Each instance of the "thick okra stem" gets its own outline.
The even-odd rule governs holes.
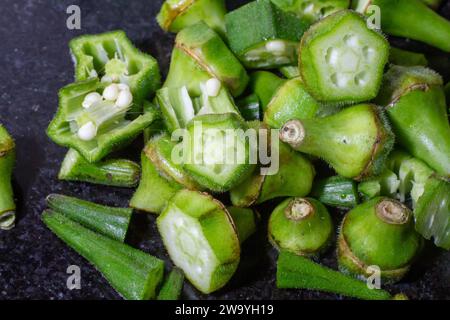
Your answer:
[[[329,178],[323,179],[315,183],[312,190],[311,195],[316,198],[322,203],[329,206],[341,208],[352,208],[356,206],[359,201],[359,197],[358,193],[357,186],[354,180],[338,176],[334,176]]]
[[[42,219],[46,226],[51,230],[62,240],[69,246],[91,263],[108,281],[115,290],[123,297],[130,300],[144,300],[156,298],[156,290],[163,279],[164,265],[163,261],[148,254],[124,244],[94,232],[71,220],[63,214],[49,210],[42,213]]]
[[[391,296],[388,292],[378,289],[369,289],[366,283],[355,279],[316,263],[306,258],[290,253],[286,251],[282,251],[279,256],[277,264],[277,272],[276,279],[278,288],[293,289],[293,288],[300,289],[316,290],[334,293],[356,298],[368,300],[390,300]]]
[[[15,160],[15,145],[14,141],[4,127],[0,123],[0,229],[8,230],[14,227],[16,213],[15,215],[16,206],[14,200],[14,195],[11,181]]]
[[[173,268],[164,282],[160,291],[157,297],[157,300],[178,300],[181,294],[183,287],[184,280],[184,276],[183,271],[177,268]]]
[[[102,185],[122,187],[134,187],[139,183],[140,170],[140,166],[133,161],[122,159],[113,159],[95,163],[90,163],[83,158],[76,150],[70,149],[64,158],[58,177],[61,180],[76,181],[88,182]]]
[[[52,194],[47,197],[47,205],[53,210],[63,214],[72,220],[94,231],[102,234],[118,241],[124,242],[129,225],[132,213],[132,209],[126,208],[121,208],[109,207],[67,196],[55,194]]]

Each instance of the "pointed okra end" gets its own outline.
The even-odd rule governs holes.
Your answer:
[[[165,246],[172,260],[176,266],[183,270],[187,279],[198,289],[204,293],[210,293],[219,289],[227,283],[236,270],[240,257],[240,246],[236,228],[228,212],[221,203],[206,194],[194,191],[181,190],[172,198],[157,220],[157,225]]]
[[[377,197],[356,207],[347,214],[342,223],[338,240],[338,255],[339,267],[343,271],[362,278],[368,277],[373,273],[372,266],[380,268],[382,279],[387,283],[396,282],[403,278],[420,251],[423,243],[422,238],[414,229],[414,223],[412,213],[409,209],[398,201],[382,197]]]
[[[342,10],[319,21],[308,30],[302,38],[300,47],[299,66],[301,76],[308,90],[318,101],[337,104],[346,104],[371,100],[376,97],[381,84],[384,67],[388,60],[389,54],[389,45],[386,39],[380,34],[368,28],[365,19],[355,12],[348,10]]]

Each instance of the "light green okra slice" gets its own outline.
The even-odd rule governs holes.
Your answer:
[[[369,29],[364,18],[357,13],[349,10],[342,10],[319,21],[308,30],[302,38],[300,47],[299,64],[300,73],[306,87],[312,96],[318,101],[340,105],[371,100],[377,96],[381,83],[384,67],[388,60],[389,52],[389,45],[386,39],[376,31]]]
[[[7,230],[12,229],[15,224],[16,212],[15,214],[16,207],[11,180],[16,157],[15,146],[15,142],[6,129],[1,123],[0,125],[0,229]]]

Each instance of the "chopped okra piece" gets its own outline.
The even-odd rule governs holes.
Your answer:
[[[248,128],[246,124],[239,116],[234,113],[227,113],[225,114],[210,114],[197,116],[188,124],[187,128],[188,134],[184,142],[184,167],[197,183],[210,190],[217,192],[225,192],[237,185],[249,176],[256,165],[250,163],[251,147],[245,136],[245,132]]]
[[[147,143],[150,139],[154,135],[166,130],[165,124],[161,112],[158,107],[154,104],[148,101],[144,101],[143,108],[143,112],[144,114],[148,113],[152,113],[159,114],[159,115],[151,125],[145,129],[144,129],[143,133],[144,143]]]
[[[164,87],[179,88],[186,86],[191,95],[198,96],[202,93],[201,91],[200,84],[207,81],[212,78],[219,80],[230,92],[234,96],[239,96],[246,88],[248,81],[248,76],[244,68],[217,33],[212,30],[204,22],[199,23],[184,29],[177,35],[171,61],[170,68]]]
[[[48,136],[57,144],[75,149],[89,162],[97,162],[113,151],[129,143],[133,140],[158,117],[157,111],[149,112],[131,121],[124,118],[133,104],[133,96],[127,85],[110,84],[106,85],[97,79],[90,79],[85,81],[73,83],[61,89],[59,93],[59,106],[55,116],[47,130]]]
[[[390,54],[389,61],[391,64],[405,66],[427,66],[428,62],[426,56],[423,54],[409,51],[393,47],[390,47]]]
[[[359,202],[359,198],[357,186],[355,182],[351,179],[345,178],[338,176],[326,178],[315,183],[312,190],[311,195],[316,198],[322,203],[328,206],[342,208],[352,208],[356,206]]]
[[[232,50],[247,68],[274,68],[295,63],[297,59],[298,51],[298,42],[307,28],[307,24],[292,14],[284,12],[268,0],[258,0],[247,4],[231,12],[226,15],[226,26],[229,43]]]
[[[268,105],[264,115],[264,122],[273,128],[280,128],[288,121],[292,119],[303,119],[314,118],[319,108],[319,104],[314,99],[306,90],[300,78],[295,78],[290,80],[289,80],[279,87]]]
[[[142,171],[140,183],[130,202],[130,207],[138,210],[156,214],[158,214],[163,210],[167,203],[173,196],[178,191],[184,187],[170,178],[162,175],[144,152],[141,155],[141,165]]]
[[[447,116],[447,108],[442,79],[438,74],[431,70],[420,66],[412,67],[392,66],[386,74],[377,102],[385,107],[399,145],[415,157],[422,160],[439,173],[445,176],[450,176],[450,126]]]
[[[117,241],[96,233],[71,220],[63,214],[55,211],[47,210],[42,215],[42,219],[45,225],[63,241],[92,264],[106,279],[119,294],[126,299],[131,300],[143,300],[154,299],[156,296],[156,291],[163,279],[164,265],[163,261],[144,252]]]
[[[256,232],[258,221],[259,223],[259,216],[256,211],[248,208],[228,207],[227,210],[232,218],[237,230],[238,237],[241,244],[245,242],[248,238]]]
[[[0,124],[0,229],[7,230],[14,228],[16,213],[15,215],[16,206],[14,199],[14,195],[11,180],[16,157],[15,147],[15,143],[3,125]]]
[[[240,259],[240,244],[235,225],[228,212],[222,204],[210,196],[196,191],[181,190],[171,199],[165,209],[157,219],[157,226],[170,257],[176,266],[182,269],[187,279],[200,291],[207,294],[222,288],[230,279],[236,270]]]
[[[105,206],[79,199],[67,196],[55,194],[52,194],[47,197],[47,205],[53,210],[63,214],[70,219],[94,231],[121,242],[124,242],[129,226],[132,213],[132,209],[128,208],[117,208]]]
[[[418,200],[414,212],[416,222],[415,226],[417,231],[425,238],[429,240],[433,238],[435,245],[450,251],[450,180],[448,179],[436,176],[431,176],[424,185],[424,192]]]
[[[397,196],[401,181],[398,178],[397,174],[390,170],[391,169],[386,168],[380,175],[368,180],[361,182],[358,186],[358,191],[361,195],[364,200],[369,200],[378,196],[387,196],[393,198],[397,197]]]
[[[270,217],[268,226],[269,240],[278,250],[286,250],[298,255],[311,256],[316,256],[325,250],[329,245],[334,233],[333,224],[329,213],[325,206],[317,200],[310,198],[291,198],[285,200],[275,208]]]
[[[386,39],[380,34],[368,28],[365,20],[357,13],[347,10],[343,10],[327,17],[313,25],[303,36],[300,47],[299,66],[301,76],[308,90],[318,101],[339,104],[346,104],[371,100],[377,96],[381,83],[384,67],[388,60],[389,52],[389,45]]]
[[[369,10],[371,6],[378,6],[382,16],[381,21],[381,29],[387,34],[411,39],[423,42],[447,52],[450,52],[450,22],[431,9],[424,3],[420,0],[357,0],[352,2],[352,7],[357,11],[369,16],[374,13]]]
[[[258,97],[255,93],[245,97],[237,101],[236,102],[238,108],[240,112],[240,113],[246,121],[262,120],[261,109],[260,102]]]
[[[93,35],[83,35],[72,40],[69,44],[75,65],[75,77],[77,81],[81,81],[91,78],[96,78],[105,83],[117,83],[126,84],[129,88],[136,103],[132,107],[131,112],[136,113],[141,112],[142,102],[145,98],[151,96],[160,85],[160,75],[158,63],[153,57],[138,50],[131,42],[123,31],[114,31],[106,33]]]
[[[403,278],[416,258],[423,246],[423,239],[414,229],[414,218],[412,212],[405,206],[398,201],[382,197],[377,197],[356,207],[346,215],[341,225],[338,243],[338,255],[339,269],[345,273],[364,278],[371,276],[370,266],[379,266],[381,273],[381,278],[387,283],[396,282]]]
[[[162,29],[171,32],[178,32],[185,28],[202,21],[206,23],[211,28],[223,36],[225,33],[225,19],[226,9],[224,0],[166,0],[161,7],[161,9],[157,17],[157,20]]]
[[[157,297],[157,300],[178,300],[181,294],[183,288],[184,280],[184,272],[177,268],[174,268],[169,274],[167,278],[164,282],[162,287]]]
[[[267,71],[256,71],[250,75],[250,86],[252,91],[257,95],[259,99],[261,104],[261,108],[264,113],[268,105],[280,86],[282,86],[286,81],[286,79],[283,79],[272,73]]]
[[[300,72],[298,68],[298,66],[283,66],[285,67],[281,67],[279,70],[282,75],[288,79],[297,78],[295,77],[300,77]]]
[[[331,165],[336,171],[341,176],[358,180],[363,180],[369,177],[380,174],[384,168],[386,159],[392,149],[394,138],[382,110],[375,106],[368,103],[349,107],[333,115],[322,118],[306,119],[301,120],[297,119],[288,121],[279,132],[281,140],[291,145],[295,150],[320,157]]]
[[[63,160],[58,176],[59,180],[89,182],[91,183],[110,186],[125,187],[134,187],[138,184],[140,175],[140,166],[132,161],[124,159],[111,159],[95,163],[91,163],[86,160],[74,149],[70,149]]]

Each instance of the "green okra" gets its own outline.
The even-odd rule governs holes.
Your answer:
[[[170,257],[176,266],[182,269],[187,279],[200,291],[207,294],[222,288],[229,280],[236,270],[240,259],[240,245],[235,225],[228,212],[222,204],[208,195],[195,191],[181,190],[172,198],[157,220],[158,229]]]
[[[450,251],[450,180],[448,179],[433,175],[428,179],[424,185],[424,191],[418,199],[414,209],[415,225],[416,230],[425,238],[429,240],[433,238],[435,245]]]
[[[196,182],[203,187],[216,192],[225,192],[236,186],[247,178],[254,170],[255,164],[251,163],[251,154],[253,150],[248,140],[245,136],[245,132],[248,128],[247,124],[236,113],[228,113],[224,114],[209,114],[197,116],[188,124],[187,129],[188,134],[183,141],[184,162],[183,167]]]
[[[350,0],[270,0],[283,10],[288,12],[292,12],[304,21],[306,21],[311,24],[331,14],[344,9],[348,9],[350,5]]]
[[[300,78],[295,78],[287,81],[281,85],[273,96],[264,113],[264,122],[272,128],[280,128],[288,121],[292,119],[305,119],[314,118],[319,108],[319,104],[314,99],[306,90]]]
[[[123,297],[130,300],[144,300],[156,298],[156,290],[163,279],[164,265],[163,261],[146,253],[92,231],[71,220],[63,214],[55,211],[47,210],[42,215],[42,219],[45,225],[63,241],[92,264],[107,280],[116,291]]]
[[[399,179],[396,173],[387,168],[380,174],[380,175],[365,181],[361,182],[358,186],[358,191],[361,195],[364,200],[368,200],[374,198],[378,196],[387,196],[393,198],[397,197],[397,193],[399,189],[401,181]]]
[[[409,66],[427,66],[428,62],[426,56],[423,54],[409,51],[393,47],[391,47],[390,50],[389,62],[394,65]]]
[[[158,214],[163,210],[167,203],[173,196],[178,191],[183,188],[182,185],[168,177],[162,175],[144,152],[141,155],[141,166],[142,170],[141,179],[138,187],[130,201],[130,207],[138,210],[156,214]]]
[[[261,104],[261,108],[263,112],[265,111],[272,98],[275,94],[279,87],[283,85],[287,80],[283,79],[272,73],[267,71],[256,71],[250,75],[250,87],[252,91],[257,95],[259,99]]]
[[[202,21],[206,23],[211,28],[223,36],[225,33],[225,19],[226,9],[224,0],[166,0],[161,7],[159,14],[157,16],[157,20],[162,29],[171,32],[178,32],[185,28]]]
[[[381,13],[381,29],[387,34],[411,39],[423,42],[447,52],[450,52],[450,22],[428,7],[420,0],[358,0],[352,2],[353,8],[357,11],[367,15],[374,14],[370,10],[370,6],[374,5],[378,7]]]
[[[281,67],[279,70],[282,75],[288,79],[290,79],[300,77],[300,72],[298,68],[298,66],[283,66],[285,67]]]
[[[134,103],[131,107],[130,114],[133,118],[142,111],[142,103],[144,99],[152,95],[160,85],[160,73],[157,61],[150,55],[139,51],[131,42],[123,31],[118,30],[94,35],[83,35],[71,40],[69,44],[72,56],[75,63],[75,77],[76,81],[81,81],[93,78],[100,80],[105,83],[120,83],[128,85],[133,96]]]
[[[289,198],[284,201],[275,208],[270,217],[268,228],[269,240],[276,249],[288,251],[298,255],[311,256],[315,256],[323,252],[329,245],[334,232],[331,218],[328,211],[324,205],[315,199],[309,198]]]
[[[173,268],[164,282],[162,287],[157,297],[157,300],[178,300],[181,294],[183,288],[184,280],[184,273],[179,268]]]
[[[239,240],[241,244],[244,242],[252,235],[256,232],[258,221],[259,223],[259,217],[256,211],[247,208],[231,207],[227,207],[227,210],[233,220],[234,224],[235,224]]]
[[[293,150],[286,144],[280,142],[275,150],[275,154],[278,154],[279,164],[278,171],[272,175],[265,175],[261,174],[258,168],[253,174],[239,185],[232,189],[230,193],[231,200],[234,206],[243,207],[248,207],[254,204],[259,204],[272,199],[280,197],[304,197],[310,193],[315,175],[315,169],[311,162],[302,154]]]
[[[369,289],[366,282],[358,280],[314,262],[307,258],[285,251],[281,251],[278,259],[276,279],[278,288],[293,289],[301,289],[316,290],[334,293],[355,298],[369,300],[391,300],[391,295],[387,292],[380,289]]]
[[[307,28],[308,24],[292,14],[284,12],[276,6],[269,0],[256,0],[245,5],[231,12],[226,15],[226,25],[228,40],[231,49],[239,58],[247,68],[274,68],[295,63],[298,52],[298,43]]]
[[[70,149],[63,160],[58,176],[60,180],[89,182],[102,185],[122,187],[134,187],[138,184],[140,175],[140,166],[133,161],[122,159],[111,159],[96,163],[91,163],[86,160],[74,149]]]
[[[362,180],[381,173],[384,168],[385,160],[393,147],[393,136],[382,111],[377,107],[368,103],[349,107],[329,117],[300,120],[296,119],[287,122],[280,131],[280,139],[292,146],[295,150],[320,157],[331,165],[340,176],[347,178],[353,178],[357,180]]]
[[[11,180],[16,157],[15,146],[15,142],[9,134],[4,126],[0,124],[0,229],[7,230],[14,228],[16,215],[15,213],[16,207],[14,196]]]
[[[159,109],[158,109],[156,105],[148,101],[144,101],[143,110],[144,114],[149,113],[154,113],[158,115],[159,115],[155,121],[148,127],[144,129],[143,133],[144,143],[147,143],[153,135],[157,134],[165,130],[166,130],[164,121],[162,120],[163,118]]]
[[[354,208],[344,217],[338,239],[338,255],[339,269],[343,272],[360,277],[369,277],[372,273],[370,266],[377,266],[380,270],[382,279],[386,282],[396,282],[403,278],[408,271],[421,249],[423,244],[421,236],[415,231],[414,226],[413,214],[408,208],[399,202],[385,197],[377,197]]]
[[[312,96],[319,101],[341,105],[366,101],[375,98],[381,85],[384,67],[388,60],[389,52],[389,44],[385,38],[377,32],[368,28],[365,19],[355,12],[348,10],[342,10],[327,17],[314,24],[304,35],[300,44],[299,67],[300,73],[306,87]]]
[[[129,225],[132,213],[132,209],[128,208],[117,208],[105,206],[68,196],[56,194],[51,194],[46,199],[48,207],[53,210],[66,216],[71,220],[82,225],[87,228],[117,241],[124,242]]]
[[[211,29],[202,21],[192,26],[186,28],[179,32],[176,38],[169,71],[164,87],[179,88],[186,86],[190,94],[198,97],[201,93],[200,84],[212,78],[218,79],[230,92],[234,96],[239,96],[246,88],[248,81],[248,76],[246,71],[239,61],[230,50],[218,34]]]
[[[386,111],[391,123],[398,142],[403,148],[416,158],[421,159],[440,174],[450,176],[450,126],[447,116],[447,108],[442,83],[442,78],[432,70],[422,67],[410,67],[392,66],[385,76],[385,80],[377,100],[379,104],[386,107]]]
[[[261,108],[259,98],[256,94],[255,95],[254,93],[250,95],[240,99],[236,101],[237,106],[242,117],[247,121],[262,120]]]
[[[142,131],[153,123],[160,116],[156,110],[144,114],[131,121],[125,118],[126,113],[130,110],[132,103],[128,99],[123,105],[119,98],[113,101],[102,98],[101,92],[109,99],[109,91],[126,92],[125,95],[130,95],[128,88],[120,89],[116,84],[106,85],[95,78],[71,84],[59,90],[59,106],[56,114],[47,129],[47,135],[57,144],[75,149],[89,162],[97,162],[113,151],[128,144],[138,136]],[[96,101],[90,101],[92,96]]]
[[[326,178],[318,181],[314,184],[313,189],[310,195],[318,199],[322,203],[328,206],[342,208],[352,208],[356,206],[359,202],[358,188],[356,183],[354,180],[337,176]]]

